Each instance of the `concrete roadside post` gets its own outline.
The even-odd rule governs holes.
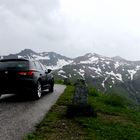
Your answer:
[[[88,87],[84,79],[77,79],[77,82],[75,84],[75,91],[73,95],[72,102],[72,104],[68,106],[67,111],[67,117],[83,116],[90,116],[95,117],[97,116],[96,111],[95,113],[92,107],[88,102],[88,96],[89,94]]]
[[[86,83],[84,79],[77,79],[77,81],[75,85],[75,91],[73,97],[73,105],[82,106],[80,105],[84,106],[88,104],[88,88]]]

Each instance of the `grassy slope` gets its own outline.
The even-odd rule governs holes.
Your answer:
[[[69,119],[65,117],[67,106],[71,103],[72,95],[73,91],[74,93],[74,87],[72,86],[68,86],[64,93],[57,102],[52,108],[42,122],[36,127],[36,131],[26,137],[25,140],[80,140],[133,140],[140,140],[140,112],[137,111],[133,109],[133,110],[128,107],[128,102],[123,98],[117,95],[106,95],[99,93],[94,89],[90,89],[89,98],[89,102],[97,112],[97,118],[89,117],[77,117]]]

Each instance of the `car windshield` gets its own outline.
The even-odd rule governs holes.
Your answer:
[[[29,65],[29,62],[27,61],[4,61],[0,62],[0,70],[7,69],[19,69],[17,70],[21,69],[24,70],[28,69]]]

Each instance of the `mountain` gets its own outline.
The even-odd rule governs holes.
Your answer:
[[[115,93],[120,94],[135,101],[140,103],[140,62],[138,61],[129,61],[117,56],[118,57],[111,57],[113,58],[103,56],[93,53],[89,53],[85,55],[75,58],[71,64],[64,66],[60,69],[56,71],[56,76],[61,79],[64,78],[68,78],[73,81],[74,81],[78,78],[82,78],[86,79],[87,83],[92,86],[96,87],[99,90],[109,93]]]
[[[26,49],[16,54],[9,54],[11,55],[0,57],[3,58],[20,58],[37,59],[41,61],[47,68],[50,68],[54,70],[54,74],[56,79],[61,80],[65,78],[69,78],[72,81],[76,81],[77,78],[84,78],[90,86],[93,86],[97,88],[97,89],[106,93],[115,93],[120,94],[138,103],[140,103],[140,61],[129,61],[122,58],[118,56],[114,57],[107,57],[94,53],[89,53],[79,57],[72,59],[61,55],[54,52],[47,52],[37,53],[29,49]]]
[[[72,63],[74,61],[71,59],[61,55],[54,52],[47,52],[37,53],[33,51],[30,49],[25,49],[20,52],[16,54],[11,54],[7,56],[3,56],[1,57],[5,59],[14,58],[23,58],[32,59],[41,60],[39,61],[43,63],[41,64],[43,64],[48,68],[53,69],[53,70],[61,68],[65,65]]]

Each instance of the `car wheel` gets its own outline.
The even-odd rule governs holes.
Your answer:
[[[52,93],[54,90],[54,84],[51,84],[49,88],[49,92]]]
[[[35,94],[35,99],[40,99],[42,94],[42,91],[41,84],[38,80],[36,90],[35,89],[35,93],[34,96]]]

